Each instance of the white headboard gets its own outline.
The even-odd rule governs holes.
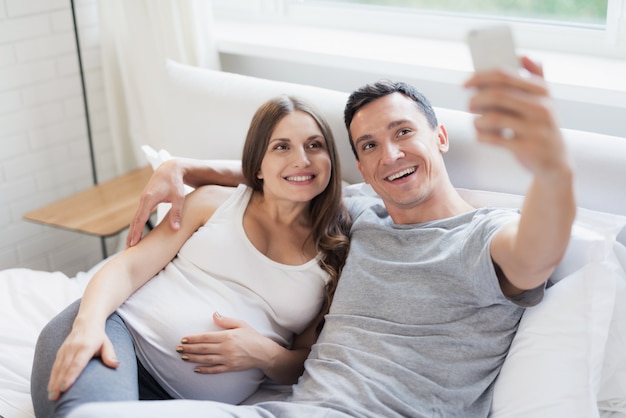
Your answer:
[[[354,161],[343,120],[343,110],[348,93],[309,86],[267,80],[183,65],[168,60],[166,64],[166,81],[165,128],[162,136],[149,144],[156,149],[165,149],[174,155],[208,159],[239,159],[250,120],[258,107],[269,98],[281,94],[291,94],[305,98],[317,106],[329,120],[341,155],[344,180],[353,183],[363,181]],[[507,151],[475,142],[471,113],[435,107],[440,122],[446,126],[450,140],[450,150],[444,158],[454,186],[462,188],[524,194],[529,178],[527,173]],[[626,139],[579,131],[563,130],[576,166],[575,183],[579,207],[626,216]]]

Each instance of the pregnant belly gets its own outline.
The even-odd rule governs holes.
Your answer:
[[[204,374],[193,372],[198,363],[192,363],[181,360],[181,355],[173,348],[167,352],[157,349],[151,345],[141,348],[140,360],[148,371],[170,395],[175,398],[218,401],[233,404],[238,404],[255,392],[264,379],[264,375],[261,370],[257,369],[216,374]]]
[[[205,292],[181,292],[181,286],[176,287],[174,291],[165,291],[155,286],[145,286],[129,298],[117,311],[126,323],[134,339],[138,358],[147,370],[164,389],[174,398],[221,401],[228,403],[239,403],[255,391],[264,378],[262,371],[258,369],[209,375],[193,372],[197,364],[181,360],[181,355],[175,351],[184,336],[193,335],[223,330],[213,323],[213,312],[218,311],[229,316],[238,317],[242,313],[235,304],[227,303],[228,298],[219,298],[214,294],[209,298]]]

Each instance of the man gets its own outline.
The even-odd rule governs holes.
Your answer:
[[[345,120],[359,169],[379,197],[346,198],[354,222],[350,253],[323,330],[306,363],[306,371],[294,389],[291,402],[268,402],[242,407],[195,401],[173,401],[127,404],[101,404],[81,408],[71,417],[112,416],[234,416],[345,417],[349,416],[486,417],[490,409],[493,385],[510,345],[524,308],[542,300],[544,286],[566,249],[575,213],[572,171],[540,67],[525,57],[520,61],[530,73],[530,77],[499,71],[477,73],[464,84],[474,90],[469,110],[480,115],[475,122],[478,140],[509,149],[533,175],[521,212],[491,208],[474,209],[460,197],[449,180],[442,157],[449,147],[445,126],[439,125],[426,98],[404,83],[378,82],[353,92],[346,105]],[[174,162],[158,175],[175,177],[176,189],[182,189],[182,172],[188,171],[186,181],[196,185],[206,181],[233,182],[238,169],[192,169],[200,163]],[[130,234],[130,242],[154,204],[171,193],[169,186],[161,190],[152,183],[144,197],[141,210]],[[174,192],[175,208],[180,206],[182,192]],[[176,228],[176,213],[169,219]]]

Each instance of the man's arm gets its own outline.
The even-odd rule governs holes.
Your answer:
[[[555,115],[554,107],[540,66],[523,57],[522,64],[531,73],[531,77],[499,71],[478,73],[468,80],[465,86],[477,88],[470,102],[470,111],[480,114],[475,121],[478,140],[508,148],[532,174],[532,181],[526,194],[519,221],[505,226],[494,237],[491,244],[491,256],[506,277],[501,281],[502,290],[508,297],[539,286],[547,280],[560,261],[567,247],[576,210],[571,163]]]
[[[212,160],[208,161],[184,158],[177,158],[163,162],[153,174],[141,194],[138,208],[130,225],[127,240],[127,248],[136,245],[141,239],[144,227],[152,211],[158,203],[167,202],[172,204],[168,217],[171,228],[177,231],[180,227],[180,219],[185,196],[184,191],[184,184],[194,187],[210,184],[226,186],[236,186],[244,180],[242,175],[241,162],[232,160]]]

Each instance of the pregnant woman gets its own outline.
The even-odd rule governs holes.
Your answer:
[[[317,336],[348,252],[350,219],[342,202],[340,166],[332,133],[325,119],[305,101],[282,95],[260,106],[252,120],[244,147],[242,159],[246,184],[238,187],[204,186],[193,191],[186,201],[180,227],[176,232],[163,222],[138,243],[111,259],[92,279],[81,298],[46,325],[39,338],[33,367],[32,394],[36,414],[38,418],[66,416],[75,407],[86,402],[177,398],[215,400],[237,404],[253,393],[266,377],[283,384],[295,383],[303,369],[303,363]]]

